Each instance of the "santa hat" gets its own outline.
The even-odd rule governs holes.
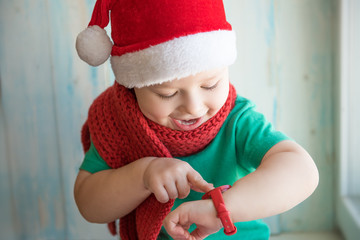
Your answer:
[[[235,34],[226,19],[224,8],[222,0],[106,0],[97,0],[89,26],[77,36],[76,47],[80,58],[92,66],[97,66],[105,62],[111,54],[111,64],[117,82],[128,88],[141,87],[157,84],[195,74],[203,71],[230,65],[236,60],[236,53]],[[113,44],[104,29],[109,23],[109,13],[111,20],[111,35]]]

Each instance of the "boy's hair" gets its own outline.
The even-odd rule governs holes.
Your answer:
[[[111,54],[111,63],[117,82],[128,88],[149,86],[184,77],[215,68],[227,66],[233,63],[236,58],[236,52],[235,35],[230,24],[226,21],[226,17],[222,0],[151,0],[136,1],[130,0],[97,0],[88,28],[79,34],[76,43],[76,48],[81,59],[93,66],[97,66],[105,62]],[[111,29],[112,43],[103,28],[109,24],[109,12],[111,16]]]

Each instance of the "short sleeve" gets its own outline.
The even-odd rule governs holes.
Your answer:
[[[251,102],[247,101],[246,105],[248,105],[245,111],[241,115],[238,119],[236,126],[236,138],[237,158],[242,166],[248,169],[256,169],[260,164],[262,159],[267,152],[275,145],[280,142],[284,140],[291,140],[283,133],[274,129],[273,125],[266,119],[264,115],[256,111],[255,110],[255,105]]]
[[[98,153],[95,147],[91,141],[91,144],[89,149],[86,153],[82,165],[81,163],[80,169],[83,170],[87,171],[91,173],[95,173],[101,171],[111,169],[111,167],[107,165],[107,164],[103,159]]]

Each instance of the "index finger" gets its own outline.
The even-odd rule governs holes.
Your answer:
[[[214,186],[203,179],[202,177],[198,172],[194,171],[195,172],[192,172],[187,175],[188,181],[192,190],[199,192],[207,192],[215,188],[214,187]]]

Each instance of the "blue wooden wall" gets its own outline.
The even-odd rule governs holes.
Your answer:
[[[79,214],[73,199],[73,184],[83,156],[80,140],[80,128],[86,117],[88,107],[94,98],[114,80],[108,64],[98,68],[91,68],[79,60],[74,48],[76,35],[87,25],[95,0],[0,0],[0,201],[0,239],[111,239],[104,226],[85,222]],[[336,48],[337,0],[225,0],[225,6],[238,38],[238,60],[231,69],[231,78],[239,93],[254,100],[260,109],[279,129],[283,130],[309,150],[318,165],[321,178],[319,188],[313,196],[291,211],[271,219],[270,222],[275,223],[276,231],[309,231],[328,230],[334,227],[333,197],[334,193],[333,114],[333,85],[336,78]]]

